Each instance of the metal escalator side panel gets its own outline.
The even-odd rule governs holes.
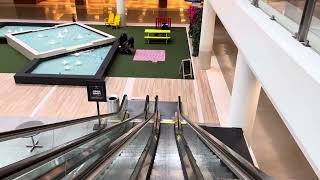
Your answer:
[[[175,137],[177,144],[178,149],[182,167],[184,174],[185,179],[192,180],[204,180],[204,178],[197,164],[196,165],[196,161],[193,156],[185,139],[181,130],[181,126],[180,122],[179,122],[175,124],[175,129],[174,127],[175,133]]]
[[[241,156],[219,140],[215,137],[196,124],[189,120],[182,112],[182,107],[181,98],[179,95],[178,100],[178,116],[183,120],[196,132],[199,137],[215,155],[217,155],[222,162],[239,178],[241,179],[258,180],[269,180],[274,179],[270,176],[269,176],[253,165]]]
[[[138,133],[139,134],[132,139],[133,140],[128,140],[128,143],[124,144],[122,149],[120,150],[116,150],[120,152],[119,153],[115,152],[114,154],[117,156],[113,157],[115,158],[109,157],[113,159],[112,163],[108,164],[105,168],[100,168],[98,175],[94,175],[94,179],[128,179],[130,176],[130,170],[134,168],[134,162],[138,160],[138,158],[131,158],[130,156],[139,156],[143,150],[143,147],[140,147],[139,143],[149,137],[152,131],[152,125],[148,124]],[[69,179],[73,177],[68,175]],[[105,164],[101,165],[105,167]],[[123,167],[121,168],[119,170],[119,167]],[[88,179],[92,179],[91,177]]]
[[[132,123],[130,122],[124,124],[113,129],[113,130],[99,136],[89,142],[78,147],[53,159],[46,163],[18,177],[17,179],[40,179],[44,178],[55,179],[60,179],[72,171],[76,168],[80,166],[91,158],[95,156],[103,146],[110,144],[113,141],[129,130]]]
[[[222,179],[226,178],[233,179],[237,179],[236,177],[223,163],[207,146],[198,136],[189,125],[185,125],[184,124],[182,133],[197,163],[205,179]]]
[[[111,162],[101,165],[105,167],[101,168],[100,169],[98,175],[94,176],[95,177],[91,176],[90,179],[93,178],[99,180],[112,179],[110,180],[117,179],[129,179],[135,168],[139,160],[139,158],[143,152],[148,140],[152,134],[152,132],[153,124],[149,123],[147,123],[147,124],[141,131],[137,133],[137,135],[127,142],[115,156],[116,157],[111,157]]]
[[[160,113],[158,112],[155,119],[154,125],[151,136],[150,136],[142,154],[141,155],[137,163],[133,172],[130,177],[130,180],[145,179],[149,179],[153,166],[153,164],[158,144],[160,132]]]
[[[90,166],[74,176],[73,179],[85,179],[90,177],[91,179],[96,173],[96,169],[100,167],[109,159],[113,156],[115,152],[116,152],[124,146],[129,140],[133,138],[148,124],[151,119],[155,116],[158,109],[157,107],[158,101],[158,96],[156,96],[155,99],[155,110],[152,116],[145,120],[140,123],[133,128],[131,130],[124,134],[113,142],[107,147],[105,147],[103,156],[101,157],[91,165]],[[147,111],[147,107],[146,105],[144,110],[145,112]],[[149,114],[145,113],[145,117]]]
[[[137,132],[144,128],[144,126],[146,126],[148,122],[146,121],[144,122],[142,122],[138,125],[131,129],[131,130],[120,137],[115,141],[110,144],[110,146],[109,146],[104,149],[104,153],[102,157],[101,157],[96,161],[88,168],[87,168],[80,173],[76,175],[75,175],[74,179],[84,179],[90,177],[92,173],[94,173],[97,168],[102,165],[106,161],[117,151],[131,138],[135,136]]]
[[[64,144],[58,146],[46,151],[29,157],[14,163],[6,166],[0,169],[0,179],[8,177],[17,177],[29,171],[31,171],[35,168],[39,167],[51,160],[60,156],[61,155],[70,151],[74,148],[81,146],[83,144],[88,142],[94,138],[121,125],[122,124],[132,120],[145,114],[145,110],[144,112],[136,116],[122,121],[110,127],[106,127],[105,129],[101,129],[98,131],[93,132]],[[40,127],[41,131],[47,128],[54,128],[62,126],[65,122],[62,122],[62,124],[60,123],[45,125]],[[24,129],[22,133],[28,133],[35,128],[38,130],[39,127],[34,127],[34,128]],[[72,120],[72,122],[69,121],[65,123],[68,125],[74,123],[78,123],[78,120]],[[122,101],[121,106],[123,107],[125,106],[126,94]],[[149,102],[148,100],[148,95],[145,103],[147,107]],[[90,117],[85,118],[81,118],[81,122],[83,119],[87,121]],[[107,116],[111,114],[107,114]],[[20,131],[19,129],[19,133],[21,133]]]

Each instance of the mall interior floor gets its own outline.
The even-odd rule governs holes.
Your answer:
[[[44,20],[67,21],[72,20],[72,16],[74,13],[79,21],[87,21],[104,22],[107,17],[109,12],[115,12],[116,0],[110,0],[100,1],[94,0],[87,0],[87,5],[75,5],[75,1],[71,0],[62,1],[60,0],[45,0],[35,4],[16,4],[0,1],[0,17],[3,19],[21,19]],[[183,0],[170,1],[164,0],[152,0],[148,1],[140,0],[126,0],[126,5],[127,23],[155,23],[156,17],[171,17],[172,23],[179,24],[188,24],[188,14],[187,10],[191,3]],[[164,7],[162,7],[163,1],[166,2]]]
[[[263,89],[262,88],[260,95],[256,118],[252,138],[252,142],[251,146],[260,168],[270,175],[271,175],[276,179],[286,180],[290,179],[307,179],[309,180],[318,179],[314,172],[293,138],[283,121]],[[216,56],[226,82],[231,95],[236,63],[237,48],[219,20],[216,24],[215,34],[213,51],[215,56]]]

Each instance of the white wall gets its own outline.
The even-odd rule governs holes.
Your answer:
[[[266,92],[290,131],[299,146],[318,176],[320,176],[320,141],[318,140],[320,133],[320,56],[311,49],[303,46],[293,38],[291,34],[278,24],[270,20],[268,16],[259,9],[252,6],[248,0],[210,0],[211,4],[233,40],[237,46],[246,58],[249,65]]]

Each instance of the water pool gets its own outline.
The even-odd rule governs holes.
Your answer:
[[[37,26],[14,26],[8,25],[10,26],[5,26],[0,28],[0,37],[5,37],[6,34],[17,33],[24,32],[22,31],[37,30],[45,27]]]
[[[99,40],[107,38],[105,36],[85,28],[76,24],[71,24],[73,25],[62,26],[55,28],[38,31],[28,33],[13,35],[15,37],[23,42],[33,49],[39,52],[43,52],[48,51],[55,49],[62,48],[67,48],[84,44]]]
[[[80,23],[68,23],[54,26],[33,31],[18,33],[6,34],[6,39],[8,44],[15,49],[31,60],[45,58],[67,53],[98,46],[114,42],[117,39],[113,36]]]
[[[100,47],[99,48],[82,51],[70,54],[66,56],[60,57],[53,59],[44,61],[39,64],[31,73],[34,74],[51,74],[74,75],[95,75],[99,68],[102,63],[110,50],[112,46],[112,45],[108,46]]]

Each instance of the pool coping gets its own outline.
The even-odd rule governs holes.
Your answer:
[[[61,24],[62,23],[46,23],[42,22],[44,23],[30,22],[0,22],[0,28],[4,27],[5,26],[39,26],[39,30],[40,29],[48,27],[53,27],[53,26]],[[0,44],[7,44],[7,40],[5,36],[0,36]],[[25,32],[24,30],[23,32]]]
[[[57,85],[69,85],[82,86],[86,86],[86,81],[93,80],[104,80],[107,74],[107,71],[109,67],[110,63],[114,58],[113,58],[118,50],[119,42],[118,40],[107,44],[97,46],[100,47],[106,46],[112,44],[112,46],[110,50],[101,64],[95,75],[73,75],[51,74],[33,74],[31,73],[38,65],[44,61],[51,60],[55,58],[65,56],[75,52],[68,52],[64,54],[57,55],[53,57],[38,59],[33,60],[25,66],[23,70],[19,72],[14,75],[14,79],[16,84],[34,84]],[[83,51],[94,48],[98,48],[97,47],[91,47],[84,49],[78,51]]]
[[[45,58],[58,55],[76,51],[105,44],[115,41],[116,37],[112,35],[95,29],[89,26],[75,22],[71,22],[73,23],[68,23],[55,25],[50,27],[46,27],[35,30],[29,30],[17,33],[7,34],[5,36],[8,44],[12,47],[18,51],[30,60],[36,59]],[[75,46],[67,47],[62,47],[40,52],[31,47],[15,36],[17,35],[30,33],[34,32],[45,31],[45,30],[58,28],[61,27],[70,26],[73,25],[77,25],[88,30],[98,34],[104,36],[104,38],[79,45]]]

